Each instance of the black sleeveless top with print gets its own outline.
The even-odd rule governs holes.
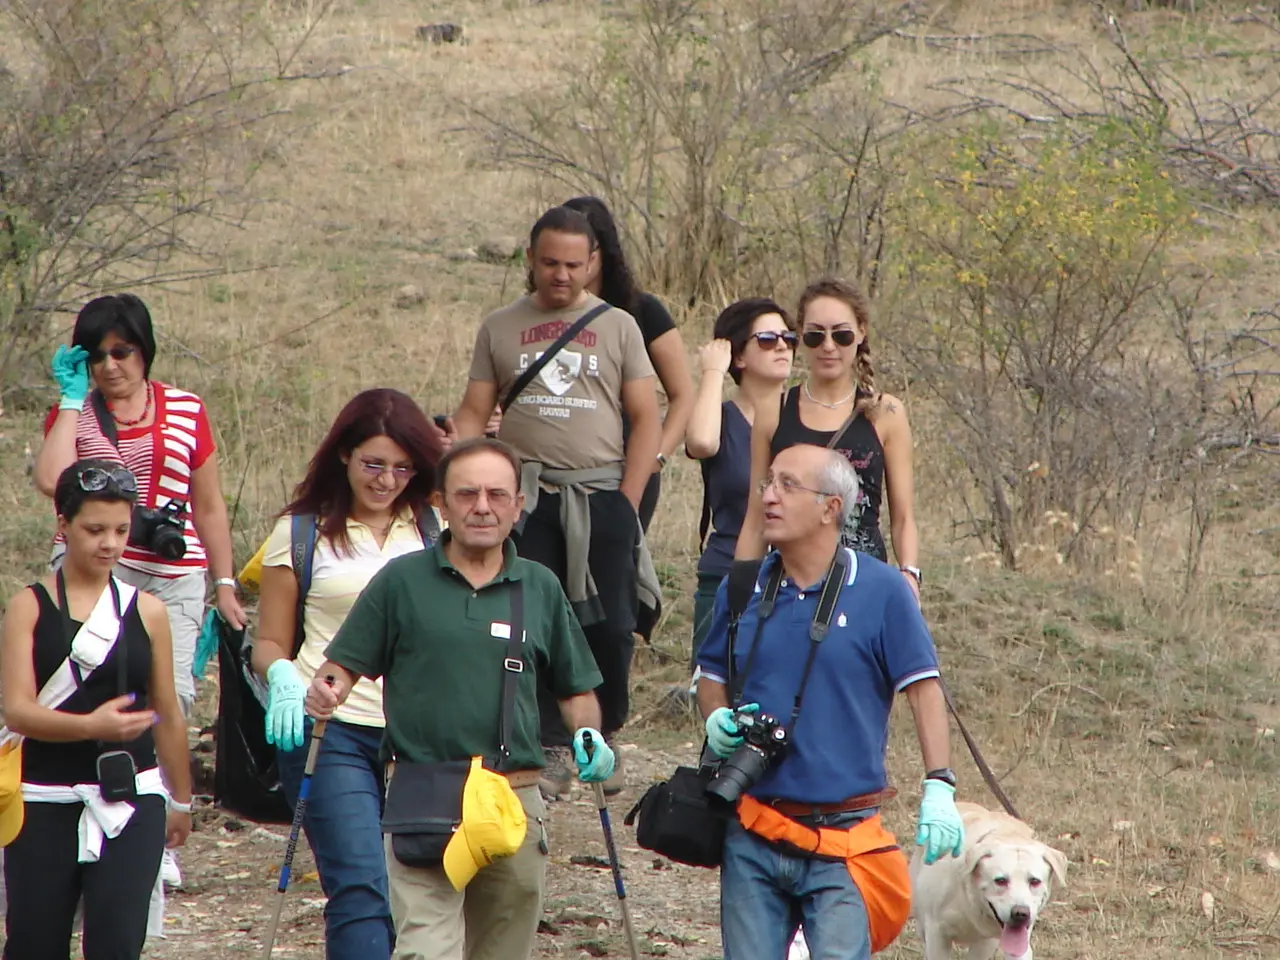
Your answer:
[[[122,634],[104,662],[87,676],[72,695],[57,708],[61,713],[89,714],[106,702],[124,693],[133,692],[137,700],[130,710],[147,710],[151,667],[151,645],[135,599],[124,612]],[[97,782],[97,756],[109,750],[128,750],[139,771],[155,767],[157,763],[152,732],[148,730],[129,743],[93,741],[51,742],[28,738],[23,742],[22,765],[24,781],[37,784],[66,785]],[[30,586],[38,599],[39,613],[34,632],[34,660],[36,689],[40,690],[68,656],[72,640],[82,623],[71,619],[69,632],[61,610],[42,584],[37,583]],[[120,689],[119,660],[122,644],[125,650],[125,690]]]
[[[849,548],[869,554],[883,561],[887,561],[887,552],[879,522],[884,480],[884,451],[877,432],[864,413],[859,413],[832,448],[845,456],[857,471],[861,487],[857,504],[849,523],[842,533],[842,543]],[[800,390],[798,386],[790,389],[783,401],[778,425],[771,444],[771,455],[775,456],[784,448],[801,443],[826,447],[835,432],[811,429],[801,422],[799,400]]]

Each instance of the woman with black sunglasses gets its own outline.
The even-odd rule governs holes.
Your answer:
[[[245,625],[245,615],[236,597],[229,521],[220,486],[215,442],[205,407],[200,397],[149,377],[157,349],[151,317],[144,302],[131,294],[94,298],[77,315],[70,346],[60,345],[53,358],[53,373],[61,394],[46,421],[44,442],[35,460],[34,479],[38,490],[52,497],[59,474],[77,459],[94,457],[128,468],[138,479],[137,509],[129,541],[122,550],[117,577],[160,598],[168,611],[173,639],[175,682],[184,713],[189,713],[195,696],[192,668],[195,647],[205,612],[206,570],[213,574],[217,609],[235,630]],[[60,563],[64,545],[60,535],[55,540],[53,565]]]
[[[55,483],[54,499],[65,550],[60,569],[12,597],[6,608],[0,659],[5,720],[10,736],[25,737],[21,745],[22,803],[0,815],[0,832],[7,841],[3,867],[8,897],[4,960],[53,960],[67,957],[77,903],[83,898],[83,954],[87,958],[139,958],[146,938],[149,908],[164,848],[182,846],[191,830],[191,784],[186,725],[174,687],[169,621],[162,602],[112,576],[126,545],[138,486],[131,472],[111,461],[82,460],[65,469]]]
[[[772,404],[789,377],[798,340],[792,319],[781,306],[767,298],[751,298],[732,303],[716,318],[711,341],[701,348],[702,377],[685,436],[686,455],[701,462],[704,492],[700,537],[704,548],[698,564],[694,602],[693,659],[709,627],[717,588],[732,564],[736,541],[747,510],[751,466],[750,447],[752,426],[758,409]],[[726,372],[737,387],[731,400],[723,400],[724,377]]]
[[[887,493],[891,533],[896,561],[918,601],[921,577],[918,565],[918,532],[914,515],[913,468],[911,431],[903,401],[876,389],[868,338],[870,313],[866,298],[856,286],[834,278],[812,282],[800,296],[797,314],[808,370],[804,381],[787,392],[777,413],[756,421],[760,437],[753,467],[763,476],[772,457],[785,448],[800,443],[828,446],[840,430],[832,445],[856,468],[861,484],[857,511],[841,540],[847,546],[887,562],[887,548],[880,529],[881,500]],[[753,523],[748,523],[750,538],[761,539]]]

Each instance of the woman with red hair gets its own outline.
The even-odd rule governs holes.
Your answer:
[[[440,526],[428,501],[442,450],[438,435],[414,400],[394,389],[373,389],[358,394],[342,409],[265,544],[261,582],[258,637],[252,652],[252,665],[269,683],[266,738],[276,746],[281,779],[290,803],[295,803],[303,772],[310,721],[304,717],[303,699],[328,646],[366,584],[391,559],[430,546]],[[311,785],[304,825],[326,896],[326,954],[329,960],[385,960],[391,956],[393,931],[381,831],[384,779],[379,750],[385,725],[380,680],[360,680],[328,725]],[[292,527],[295,514],[317,518],[311,585],[304,599],[301,636],[297,636],[298,579],[292,567]]]

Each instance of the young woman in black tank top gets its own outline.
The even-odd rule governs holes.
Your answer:
[[[887,551],[879,525],[882,498],[887,494],[891,533],[896,561],[913,592],[919,597],[918,534],[914,516],[911,431],[902,400],[876,390],[868,345],[869,311],[864,296],[856,287],[839,280],[822,280],[810,285],[801,296],[797,314],[809,369],[806,381],[788,391],[772,421],[757,417],[752,460],[771,458],[784,448],[799,443],[827,446],[836,430],[848,422],[833,447],[848,458],[857,471],[862,487],[858,510],[841,538],[845,545],[887,561]],[[749,516],[737,556],[748,556],[760,547],[746,541],[761,539]]]
[[[169,621],[163,603],[110,577],[127,540],[137,487],[134,477],[118,464],[83,459],[65,470],[57,482],[54,498],[67,547],[61,570],[12,597],[5,615],[0,670],[8,730],[22,737],[23,823],[6,850],[3,867],[8,895],[4,960],[53,960],[67,957],[77,902],[84,900],[83,952],[86,959],[139,957],[145,941],[150,901],[165,846],[181,846],[190,832],[191,783],[185,724],[174,685]],[[107,618],[108,628],[119,632],[102,663],[87,673],[73,668],[69,695],[50,708],[38,703],[38,694],[66,661],[81,627],[105,596],[116,616]],[[101,823],[95,808],[124,820],[117,833],[81,839],[83,824]],[[121,783],[135,794],[123,805],[92,794]]]

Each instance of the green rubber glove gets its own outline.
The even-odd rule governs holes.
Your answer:
[[[265,720],[265,734],[267,742],[284,751],[295,749],[303,745],[305,738],[305,718],[303,705],[307,688],[292,661],[281,659],[271,663],[266,675],[269,687],[268,704]]]
[[[741,745],[744,739],[734,717],[734,711],[728,707],[719,707],[706,717],[705,726],[708,742],[713,752],[721,758],[727,758]],[[750,703],[739,708],[740,712],[751,714],[758,712],[760,704]]]
[[[964,826],[954,801],[955,788],[941,780],[925,779],[918,819],[918,827],[915,843],[924,849],[924,863],[932,864],[948,853],[955,858],[961,855],[964,841]]]
[[[584,727],[575,732],[573,739],[573,751],[580,781],[589,783],[605,781],[613,774],[616,760],[614,752],[599,732],[592,728]],[[586,733],[591,734],[592,752],[588,758],[583,738]]]
[[[90,388],[90,381],[88,367],[88,353],[83,347],[77,346],[68,347],[64,343],[56,349],[52,362],[52,372],[60,391],[59,408],[81,411]]]

